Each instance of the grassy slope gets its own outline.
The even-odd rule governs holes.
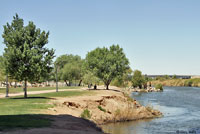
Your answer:
[[[50,90],[54,90],[57,88],[55,87],[28,87],[28,91],[35,91]],[[23,87],[20,87],[14,88],[13,87],[9,89],[9,93],[16,93],[23,92]],[[59,87],[59,89],[77,89],[82,87]],[[5,93],[6,91],[6,89],[4,88],[0,88],[0,93]]]
[[[15,128],[29,128],[42,127],[46,127],[51,125],[51,120],[47,118],[43,115],[41,115],[42,111],[43,111],[51,107],[53,107],[53,105],[47,103],[55,97],[65,97],[78,96],[90,94],[94,93],[90,91],[63,91],[65,92],[51,93],[47,93],[35,95],[30,95],[28,99],[25,99],[21,96],[10,98],[6,98],[0,99],[0,130],[5,130]]]

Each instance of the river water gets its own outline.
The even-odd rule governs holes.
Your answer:
[[[164,87],[164,92],[142,93],[132,93],[132,97],[139,101],[141,104],[145,105],[149,105],[153,106],[154,109],[157,109],[161,111],[164,115],[164,117],[155,119],[147,120],[135,121],[127,122],[123,123],[107,124],[103,126],[103,130],[108,133],[115,134],[200,134],[200,88],[192,87]]]

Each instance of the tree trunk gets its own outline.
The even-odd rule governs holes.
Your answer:
[[[27,81],[25,79],[24,88],[24,98],[27,98]]]
[[[63,81],[66,83],[66,86],[69,86],[67,82],[67,80]]]
[[[18,87],[17,86],[17,82],[15,80],[15,84],[14,88]]]
[[[109,84],[107,84],[106,87],[107,90],[109,90]]]
[[[9,82],[10,86],[11,88],[12,86],[12,82]]]
[[[9,89],[8,78],[8,74],[6,77],[6,97],[9,97],[8,93],[9,95]]]
[[[80,80],[78,86],[81,86],[82,80]]]

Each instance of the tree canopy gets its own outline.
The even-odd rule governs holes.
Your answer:
[[[81,74],[81,70],[80,65],[79,67],[77,63],[69,63],[67,64],[66,64],[62,70],[61,76],[62,80],[63,80],[68,84],[66,85],[71,86],[72,80],[80,80]],[[68,81],[69,83],[66,82]]]
[[[139,87],[141,89],[143,84],[145,84],[145,77],[143,76],[141,71],[137,70],[135,70],[132,78],[132,86],[135,87]]]
[[[10,25],[8,22],[4,27],[4,31],[2,35],[3,39],[4,39],[4,43],[6,46],[4,50],[4,56],[6,60],[5,65],[6,71],[9,75],[10,77],[19,81],[24,81],[25,85],[24,91],[24,97],[27,97],[26,86],[27,88],[27,81],[32,82],[36,82],[43,78],[47,77],[47,76],[52,69],[52,60],[54,57],[54,51],[55,50],[46,48],[45,46],[48,42],[49,32],[42,31],[38,28],[36,28],[36,26],[33,22],[29,22],[27,26],[24,26],[24,21],[16,14],[17,15],[13,17],[13,20]]]
[[[4,60],[3,56],[0,56],[0,81],[5,81],[5,69]]]
[[[82,67],[83,61],[80,56],[76,55],[69,54],[71,55],[65,54],[67,55],[62,55],[56,59],[55,63],[54,63],[58,70],[58,79],[60,80],[64,80],[68,86],[71,86],[72,80],[80,80],[79,85],[82,80],[81,81],[82,75]]]
[[[121,49],[119,45],[113,45],[108,48],[105,47],[101,48],[97,48],[94,50],[88,53],[85,60],[87,68],[97,77],[103,81],[106,86],[106,89],[109,89],[109,86],[112,80],[118,76],[123,75],[129,67],[129,61],[126,57],[125,52],[124,54],[122,47]]]

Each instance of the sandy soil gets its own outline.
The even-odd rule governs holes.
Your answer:
[[[92,117],[88,119],[100,125],[111,122],[116,122],[133,120],[144,119],[150,118],[159,117],[162,115],[160,112],[149,107],[145,107],[140,105],[137,101],[130,98],[127,94],[123,93],[120,89],[115,87],[111,87],[111,90],[103,90],[103,86],[98,88],[102,88],[102,90],[98,90],[94,91],[96,95],[72,97],[64,98],[58,98],[52,101],[55,107],[50,109],[46,112],[51,115],[55,115],[64,114],[72,115],[76,117],[80,117],[84,110],[88,109],[90,112],[91,116]],[[105,110],[102,110],[98,107],[100,107]]]

